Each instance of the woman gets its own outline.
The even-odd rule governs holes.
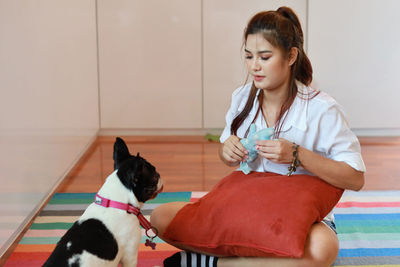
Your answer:
[[[236,166],[247,159],[248,153],[239,140],[247,136],[250,124],[255,123],[257,130],[274,126],[274,136],[273,140],[257,141],[258,159],[248,164],[252,170],[259,172],[271,172],[286,175],[289,169],[297,174],[308,174],[316,176],[328,183],[343,189],[360,190],[364,183],[365,166],[361,157],[359,141],[349,128],[341,108],[334,99],[322,92],[318,92],[308,87],[312,80],[312,66],[303,49],[303,33],[297,16],[290,8],[282,7],[275,11],[260,12],[249,21],[244,36],[244,48],[249,75],[253,76],[253,82],[238,89],[233,93],[231,106],[226,117],[226,126],[221,136],[222,146],[220,156],[223,162],[230,166]],[[333,215],[328,215],[323,222],[316,223],[311,227],[305,247],[304,254],[301,258],[256,258],[252,257],[236,258],[213,258],[214,266],[330,266],[336,259],[338,252],[338,240],[334,230]],[[162,234],[176,214],[187,203],[170,203],[156,209],[152,215],[152,223]],[[165,266],[180,266],[181,257],[186,257],[184,253],[179,253],[165,260]],[[189,247],[185,247],[179,244],[172,244],[180,248],[194,251]]]

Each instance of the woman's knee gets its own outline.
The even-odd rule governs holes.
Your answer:
[[[150,219],[151,225],[157,229],[158,231],[159,236],[162,236],[168,226],[176,215],[179,210],[188,203],[184,202],[172,202],[170,203],[164,204],[159,206],[152,211]]]
[[[339,250],[339,244],[337,236],[329,227],[322,223],[319,223],[312,226],[306,245],[305,254],[311,258],[314,263],[313,266],[331,266],[335,261],[337,257]]]

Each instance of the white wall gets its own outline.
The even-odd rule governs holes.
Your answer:
[[[315,87],[330,93],[342,104],[347,112],[351,126],[355,129],[358,134],[389,134],[400,135],[400,107],[399,103],[400,95],[399,65],[400,59],[400,37],[398,33],[400,1],[394,0],[381,1],[377,0],[340,0],[336,1],[320,0],[309,0],[309,28],[308,32],[309,50],[309,55],[314,68],[314,83]]]
[[[0,0],[0,185],[0,255],[54,187],[84,151],[96,135],[99,128],[97,72],[96,30],[95,0],[28,0],[24,1]]]

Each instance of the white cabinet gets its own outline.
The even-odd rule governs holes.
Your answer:
[[[400,18],[395,13],[400,7],[400,2],[396,0],[387,0],[384,4],[378,0],[329,1],[325,0],[277,0],[273,1],[255,0],[248,2],[237,0],[178,0],[164,1],[158,0],[142,1],[120,0],[113,1],[98,0],[98,13],[101,129],[145,129],[149,130],[166,129],[198,129],[223,128],[225,124],[224,117],[229,105],[232,91],[246,82],[246,71],[243,60],[242,45],[243,31],[249,19],[256,13],[263,10],[275,10],[282,5],[292,7],[300,18],[305,36],[305,47],[313,66],[314,72],[313,86],[329,93],[343,105],[347,113],[352,127],[362,129],[400,129],[400,119],[392,114],[400,114],[400,105],[396,104],[400,96],[400,84],[397,80],[398,72],[397,64],[400,60],[399,36],[396,32],[396,26],[400,24]]]
[[[156,0],[142,1],[120,0],[113,1],[105,0],[98,0],[98,9],[99,53],[100,75],[100,90],[101,128],[129,128],[139,129],[148,128],[152,129],[179,128],[202,128],[201,36],[201,0],[174,0],[166,1]]]
[[[306,0],[298,1],[271,1],[255,0],[250,3],[238,0],[207,0],[137,1],[121,0],[115,1],[99,0],[98,7],[100,86],[101,129],[187,129],[224,128],[224,118],[230,102],[231,92],[245,83],[246,77],[242,52],[242,35],[248,20],[256,13],[263,10],[274,10],[283,5],[290,5],[297,13],[306,28]]]
[[[398,13],[400,2],[396,0],[381,1],[377,0],[339,0],[335,1],[319,0],[309,0],[309,56],[314,68],[315,87],[327,92],[336,98],[344,107],[347,112],[351,126],[360,129],[400,129],[400,107],[399,103],[400,95],[399,65],[400,59],[400,37],[398,27],[400,20]]]

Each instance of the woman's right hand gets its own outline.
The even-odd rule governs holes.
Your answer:
[[[239,138],[237,136],[231,135],[222,145],[221,153],[220,154],[221,158],[227,165],[232,166],[238,165],[240,162],[246,160],[248,156],[247,157],[248,153],[247,151],[241,143]]]

